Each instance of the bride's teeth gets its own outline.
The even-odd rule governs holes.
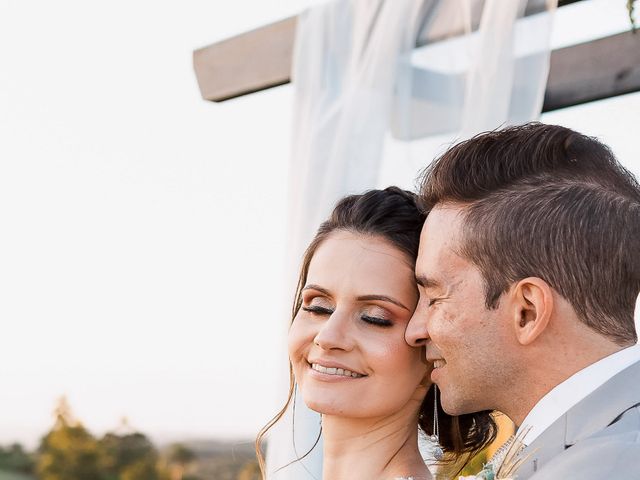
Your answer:
[[[359,374],[355,372],[350,371],[346,369],[330,367],[325,367],[318,364],[311,364],[312,369],[325,374],[350,377],[354,378],[363,377],[364,375]]]

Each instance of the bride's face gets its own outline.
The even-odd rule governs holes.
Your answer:
[[[409,346],[404,339],[405,328],[415,308],[418,298],[413,268],[409,257],[384,239],[337,230],[324,240],[316,251],[309,266],[308,277],[302,295],[302,306],[295,318],[289,333],[289,353],[296,379],[306,404],[319,413],[360,418],[386,416],[407,408],[413,411],[418,408],[426,392],[429,371],[420,350]]]

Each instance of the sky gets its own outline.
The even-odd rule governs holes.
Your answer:
[[[183,438],[251,438],[278,408],[286,393],[282,381],[285,320],[281,303],[291,294],[283,279],[287,171],[291,121],[292,90],[289,85],[218,104],[201,100],[191,62],[192,50],[293,14],[317,2],[306,0],[137,2],[34,1],[0,0],[0,355],[0,444],[17,440],[33,446],[51,424],[56,398],[66,395],[77,417],[97,435],[115,427],[126,416],[132,426],[162,441]],[[604,139],[631,169],[640,174],[637,142],[640,93],[546,114],[544,121],[563,124]],[[591,0],[594,9],[558,22],[553,45],[560,46],[626,29],[627,23],[623,0],[614,12],[611,1]]]

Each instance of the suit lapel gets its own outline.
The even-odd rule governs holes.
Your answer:
[[[638,386],[640,378],[640,362],[637,362],[613,377],[567,412],[566,445],[573,445],[579,441],[589,437],[602,430],[612,423],[625,411],[640,403],[640,390]]]
[[[637,387],[640,380],[640,362],[637,362],[613,377],[573,407],[549,427],[524,450],[523,456],[528,458],[517,472],[518,478],[523,480],[528,478],[552,459],[577,442],[589,437],[602,430],[612,423],[625,411],[640,403],[640,391]]]
[[[522,458],[527,458],[517,472],[518,479],[525,479],[530,477],[540,468],[552,458],[561,453],[565,450],[566,415],[563,415],[532,442],[532,444],[526,447],[522,454]]]

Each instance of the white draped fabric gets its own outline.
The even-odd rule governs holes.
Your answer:
[[[527,0],[339,0],[312,8],[299,16],[292,76],[295,91],[292,156],[290,165],[289,270],[288,283],[293,291],[303,252],[321,221],[326,217],[337,200],[344,195],[391,184],[412,188],[419,170],[425,167],[442,145],[477,132],[539,118],[548,70],[551,12],[523,18]],[[304,455],[312,448],[319,434],[319,416],[305,407],[298,396],[295,406],[268,436],[267,461],[270,479],[287,480],[321,479],[321,442],[303,459],[281,468]],[[456,36],[416,49],[417,37],[441,38],[448,32],[455,32]],[[472,33],[471,18],[476,11],[481,13],[480,28]],[[552,11],[557,0],[551,0],[547,6]]]
[[[640,348],[640,294],[639,294],[636,301],[635,308],[634,319],[635,329],[637,337],[636,348]]]

